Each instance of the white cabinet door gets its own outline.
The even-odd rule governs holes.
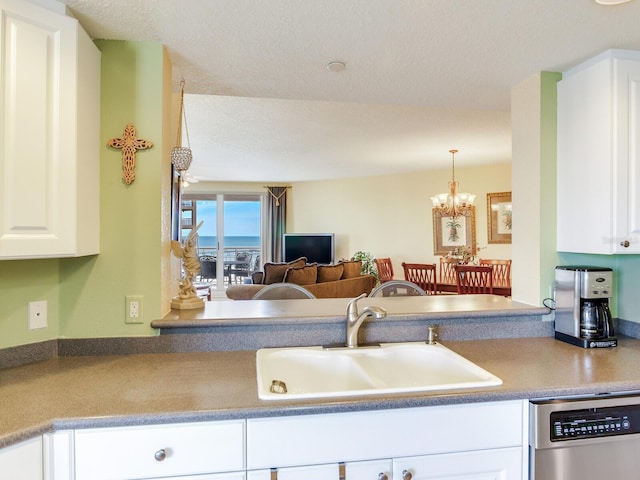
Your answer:
[[[99,143],[100,54],[76,20],[38,6],[31,2],[16,0],[0,0],[0,116],[0,239],[0,259],[60,257],[98,253],[99,237]]]
[[[73,430],[62,430],[56,432],[43,435],[43,440],[44,476],[44,480],[74,480],[74,468],[73,461],[74,455]]]
[[[393,465],[393,480],[440,480],[444,479],[467,480],[523,480],[522,467],[522,448],[512,448],[486,451],[468,452],[396,459]]]
[[[376,460],[357,462],[335,463],[331,464],[293,467],[248,471],[247,480],[391,480],[391,474],[392,462],[389,458],[385,460]]]
[[[622,91],[619,110],[628,123],[628,128],[620,133],[619,143],[628,145],[628,169],[626,173],[626,180],[628,187],[626,202],[621,210],[627,214],[621,231],[626,234],[618,244],[617,253],[640,253],[640,61],[620,60],[618,64],[618,90]],[[630,242],[627,247],[625,242]]]
[[[4,479],[19,480],[43,480],[42,441],[42,437],[37,437],[15,445],[13,445],[0,450],[0,478]]]
[[[558,85],[557,218],[557,249],[561,251],[599,254],[640,253],[640,98],[640,52],[614,52],[597,57],[568,72]]]

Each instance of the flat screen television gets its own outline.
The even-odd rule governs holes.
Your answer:
[[[335,249],[333,233],[301,233],[299,234],[289,233],[283,235],[283,254],[285,262],[289,262],[301,257],[306,257],[308,263],[329,264],[334,263],[334,253]]]

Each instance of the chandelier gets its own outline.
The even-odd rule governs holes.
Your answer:
[[[177,169],[181,177],[188,169],[192,160],[192,152],[191,152],[187,125],[186,114],[184,108],[184,88],[185,82],[183,78],[181,81],[181,93],[179,118],[180,118],[177,131],[177,136],[176,145],[171,152],[171,161],[174,167]],[[182,126],[183,120],[184,118],[184,123],[187,142],[187,147],[182,147]]]
[[[449,151],[452,155],[452,178],[449,184],[449,193],[441,193],[431,197],[434,209],[439,216],[444,217],[450,217],[454,219],[459,217],[468,215],[472,211],[475,195],[467,193],[457,193],[457,188],[459,184],[455,179],[455,154],[459,151],[454,149]]]

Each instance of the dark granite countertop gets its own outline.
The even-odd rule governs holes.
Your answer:
[[[337,399],[286,401],[266,401],[258,399],[255,369],[255,351],[241,351],[62,357],[0,371],[0,447],[55,429],[102,427],[216,420],[265,416],[294,415],[412,407],[513,399],[543,398],[619,392],[640,391],[640,340],[620,339],[618,348],[585,350],[546,337],[462,341],[444,341],[443,344],[501,378],[504,385],[480,389],[381,396],[344,397]]]

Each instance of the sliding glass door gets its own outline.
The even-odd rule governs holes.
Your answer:
[[[187,219],[190,227],[203,223],[199,230],[199,244],[198,249],[203,269],[202,281],[210,283],[215,290],[222,291],[230,284],[247,282],[252,272],[260,268],[263,256],[263,212],[264,194],[185,194],[183,204],[183,240],[189,232],[185,225]],[[190,205],[191,211],[185,212],[184,205]]]

